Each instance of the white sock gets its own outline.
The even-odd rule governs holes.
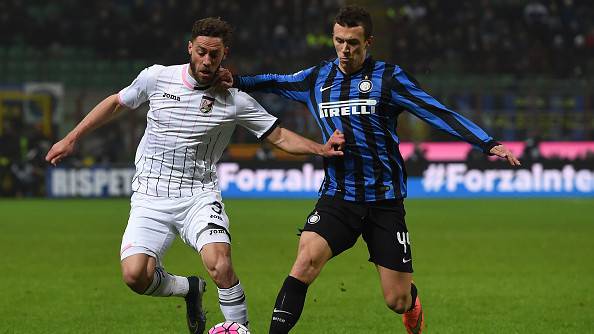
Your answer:
[[[173,275],[167,272],[161,267],[156,267],[153,279],[151,283],[147,289],[144,293],[145,295],[158,296],[168,297],[169,296],[179,296],[184,297],[188,293],[189,287],[189,283],[187,278],[185,277]]]
[[[220,308],[224,316],[226,321],[232,321],[247,325],[248,321],[247,305],[244,291],[239,281],[235,286],[226,289],[218,288],[218,291]]]

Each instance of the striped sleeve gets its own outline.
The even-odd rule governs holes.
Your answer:
[[[488,154],[493,147],[499,144],[481,128],[470,120],[446,107],[422,89],[414,78],[399,67],[396,67],[393,77],[392,98],[396,104],[406,109],[418,117],[436,128],[446,132],[472,145],[476,148]]]
[[[315,67],[312,67],[293,74],[284,75],[278,74],[263,74],[251,76],[233,76],[234,87],[238,88],[246,92],[260,91],[280,95],[289,99],[304,103],[309,100],[309,92],[312,86],[313,79],[312,79]]]

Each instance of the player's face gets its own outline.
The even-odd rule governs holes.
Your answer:
[[[226,56],[228,49],[224,44],[221,38],[217,37],[203,36],[197,36],[194,40],[189,42],[188,46],[188,50],[190,57],[190,67],[194,78],[201,84],[208,84],[214,79],[216,71],[217,71],[222,61]]]
[[[371,42],[371,38],[365,39],[364,29],[362,26],[350,27],[344,27],[338,24],[335,24],[333,30],[333,41],[339,61],[339,66],[342,71],[348,74],[356,71],[360,69],[365,60],[367,49]]]

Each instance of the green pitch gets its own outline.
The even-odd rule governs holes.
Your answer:
[[[407,219],[413,247],[415,278],[425,310],[428,333],[593,333],[594,327],[594,200],[408,200]],[[135,295],[121,282],[119,268],[120,238],[126,223],[129,207],[127,199],[117,200],[5,200],[0,202],[0,333],[186,333],[183,300],[176,298],[158,298]],[[276,294],[293,261],[297,243],[296,233],[315,201],[227,200],[226,206],[232,225],[234,262],[247,294],[253,334],[267,333],[269,319]],[[294,333],[404,333],[399,316],[390,312],[384,305],[375,269],[367,260],[366,248],[360,241],[352,250],[331,261],[309,291],[305,310]],[[180,274],[205,274],[198,256],[177,240],[165,258],[166,270]],[[223,320],[218,307],[216,289],[210,280],[204,303],[208,311],[208,327]]]

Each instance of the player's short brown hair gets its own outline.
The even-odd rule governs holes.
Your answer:
[[[364,31],[364,35],[366,39],[371,38],[373,29],[372,20],[370,14],[367,10],[362,7],[354,5],[350,5],[344,7],[340,9],[339,13],[335,16],[335,23],[340,25],[344,27],[354,27],[359,26],[363,27]]]
[[[193,41],[196,37],[201,36],[217,37],[221,38],[225,46],[230,46],[233,32],[233,27],[227,22],[219,18],[210,17],[198,20],[193,24],[192,33],[191,37]]]

